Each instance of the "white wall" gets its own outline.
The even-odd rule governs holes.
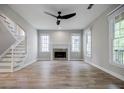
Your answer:
[[[6,28],[1,22],[0,20],[0,55],[5,51],[16,41],[13,37],[11,33],[9,33],[9,30],[8,32]]]
[[[121,68],[117,66],[110,64],[109,59],[109,27],[108,18],[107,14],[114,9],[116,9],[114,8],[118,5],[112,5],[109,9],[100,16],[87,27],[88,29],[88,27],[92,27],[92,58],[90,62],[91,63],[103,68],[103,69],[107,69],[106,70],[111,72],[112,73],[117,74],[119,77],[119,75],[124,76],[124,68]],[[86,31],[85,29],[84,31]],[[86,59],[85,57],[84,59]]]
[[[83,59],[88,61],[89,63],[91,61],[92,57],[92,53],[91,55],[91,56],[87,56],[87,50],[86,52],[87,48],[86,46],[87,44],[87,33],[90,29],[90,32],[92,30],[91,27],[89,27],[82,32],[83,36]],[[92,46],[92,39],[91,41],[91,48]],[[91,33],[91,39],[92,37],[92,31]],[[90,51],[92,52],[92,50]]]
[[[69,54],[71,56],[67,56],[69,57],[69,60],[78,60],[82,59],[82,50],[80,53],[76,53],[70,52],[71,42],[71,34],[74,33],[79,33],[81,36],[81,31],[80,30],[76,30],[64,31],[56,31],[50,30],[52,31],[46,31],[38,30],[38,35],[40,36],[40,34],[46,33],[50,35],[50,52],[46,53],[44,53],[40,52],[40,37],[39,39],[39,49],[38,47],[39,51],[38,54],[38,58],[42,60],[51,60],[52,59],[51,52],[52,54],[52,49],[55,48],[59,47],[62,48],[68,48]]]
[[[26,43],[27,41],[27,51],[28,55],[26,61],[25,60],[26,64],[27,64],[35,60],[36,58],[37,60],[37,32],[33,27],[33,26],[29,24],[31,23],[29,23],[22,17],[14,11],[7,5],[0,5],[0,10],[7,16],[12,20],[23,28],[26,33],[27,37],[25,38],[27,38]]]

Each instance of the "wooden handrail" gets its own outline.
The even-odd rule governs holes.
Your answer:
[[[4,22],[7,22],[5,23],[10,24],[8,21],[4,20]]]
[[[7,18],[2,15],[0,15],[0,16],[5,19]]]
[[[12,29],[14,28],[10,26],[9,26],[8,27]]]

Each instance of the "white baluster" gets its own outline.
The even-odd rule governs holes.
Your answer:
[[[12,46],[12,52],[11,59],[12,57],[11,64],[11,72],[13,72],[14,66],[14,46]]]

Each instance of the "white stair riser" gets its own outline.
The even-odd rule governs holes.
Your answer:
[[[0,61],[12,61],[12,58],[4,58]],[[14,58],[14,61],[21,61],[23,59],[21,58]]]
[[[25,53],[14,53],[14,55],[25,55]],[[12,57],[12,53],[8,53],[5,55],[11,55]]]
[[[13,50],[15,51],[25,51],[25,48],[17,48],[15,49]],[[11,49],[10,51],[12,51]]]
[[[0,69],[0,72],[11,72],[11,69]]]
[[[16,47],[25,47],[25,45],[19,45]]]
[[[11,66],[11,63],[0,63],[0,66]]]
[[[25,42],[22,42],[18,45],[23,45],[21,44],[25,45]]]
[[[11,63],[11,61],[0,61],[0,63]]]
[[[13,53],[25,53],[25,51],[13,51]],[[12,51],[8,52],[11,53],[12,53]]]
[[[15,58],[21,58],[25,57],[25,55],[14,55]],[[11,55],[7,55],[4,57],[10,58],[13,56]]]

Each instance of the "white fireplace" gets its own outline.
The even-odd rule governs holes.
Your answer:
[[[68,44],[54,44],[52,45],[51,58],[53,60],[69,60],[69,56],[70,52],[69,53],[70,49]]]

